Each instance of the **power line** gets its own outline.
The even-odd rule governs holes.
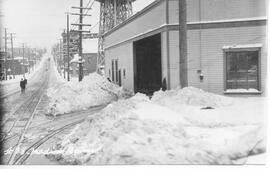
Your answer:
[[[91,0],[88,1],[87,5],[86,5],[86,8],[90,7],[89,8],[92,8],[93,5],[95,1],[95,0],[92,1],[92,3],[91,3]],[[88,9],[83,13],[83,18],[86,17],[84,15],[88,14],[88,13],[90,9]],[[79,22],[79,18],[76,19],[75,23],[78,23]],[[75,26],[72,26],[72,28],[71,29],[74,29],[75,28]],[[90,3],[91,3],[91,4]],[[89,5],[90,5],[90,6]]]
[[[84,16],[86,13],[87,15],[90,9],[87,9],[88,10],[84,13],[83,14],[83,18],[86,16]],[[93,5],[95,1],[96,0],[94,0],[90,6],[89,8],[91,8]],[[88,5],[87,3],[86,8],[88,8],[89,4],[90,4],[91,0],[89,0]],[[79,22],[79,18],[78,17],[75,23],[78,23]],[[70,29],[74,29],[76,27],[74,26]]]

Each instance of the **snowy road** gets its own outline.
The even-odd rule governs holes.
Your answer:
[[[116,85],[111,83],[105,78],[95,73],[85,76],[83,81],[72,80],[68,83],[59,75],[52,59],[49,55],[43,63],[40,69],[28,79],[29,83],[25,94],[13,91],[19,90],[16,82],[2,85],[6,92],[3,98],[5,110],[1,127],[5,130],[1,135],[1,140],[4,144],[3,164],[81,164],[85,165],[102,164],[264,164],[266,131],[265,126],[265,105],[266,98],[261,97],[247,98],[232,98],[214,94],[193,87],[179,88],[167,91],[157,91],[150,100],[146,95],[138,93],[131,97],[129,92]],[[212,109],[203,109],[210,106]]]
[[[9,83],[1,86],[4,91],[4,95],[2,95],[1,99],[4,103],[3,120],[1,126],[2,127],[1,140],[4,146],[4,154],[1,154],[3,160],[3,164],[33,164],[41,159],[46,164],[50,164],[43,154],[36,154],[37,151],[41,152],[46,148],[50,147],[60,138],[76,126],[76,124],[81,123],[83,119],[90,114],[97,112],[105,106],[98,106],[89,110],[55,117],[45,115],[49,108],[49,99],[46,94],[47,87],[53,83],[55,84],[54,74],[50,68],[54,65],[48,60],[44,62],[39,70],[29,79],[25,94],[21,94],[18,82]],[[31,154],[35,154],[33,158]]]

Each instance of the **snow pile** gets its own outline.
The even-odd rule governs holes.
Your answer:
[[[52,73],[50,77],[51,77],[51,79],[52,83],[49,84],[51,88],[55,83],[64,83],[65,81],[65,79],[61,76],[60,75],[57,69],[57,67],[55,61],[54,62],[53,56],[48,57],[50,58],[51,71]]]
[[[154,95],[155,103],[146,96],[142,94],[136,94],[134,97],[109,104],[107,107],[100,112],[92,115],[65,137],[62,142],[57,143],[46,157],[56,160],[61,163],[68,164],[232,164],[233,160],[253,154],[260,153],[265,151],[264,143],[265,133],[264,128],[258,124],[254,124],[227,126],[218,126],[214,127],[209,125],[202,126],[197,123],[190,122],[185,115],[170,108],[157,104],[157,94]],[[202,99],[193,98],[199,96],[194,93],[188,101],[179,98],[180,101],[187,106],[194,107],[186,104],[204,105],[205,101],[197,101]],[[168,92],[174,99],[181,94],[186,93],[190,94],[193,89],[183,89],[184,91],[174,92]],[[218,99],[214,99],[215,104],[208,102],[211,105],[223,105],[218,101],[224,97]],[[160,97],[160,101],[166,99],[166,97]]]
[[[70,62],[71,63],[78,63],[80,61],[81,57],[77,54],[75,54],[74,57]],[[82,58],[82,62],[85,62],[84,58],[83,60]]]
[[[266,104],[264,98],[233,98],[219,95],[203,91],[203,90],[192,87],[187,87],[182,89],[178,88],[173,90],[167,91],[161,91],[155,92],[151,100],[155,103],[167,107],[172,110],[177,112],[183,116],[189,121],[198,125],[209,127],[226,126],[238,125],[255,124],[259,124],[263,123],[265,115],[266,109]]]
[[[48,89],[47,94],[51,100],[51,109],[49,113],[50,114],[54,115],[68,113],[72,111],[78,110],[82,110],[86,109],[90,107],[106,104],[110,102],[119,98],[125,97],[129,92],[125,91],[120,87],[114,84],[109,82],[108,80],[101,76],[96,73],[93,73],[88,76],[85,76],[81,82],[75,81],[68,82],[56,85]]]
[[[187,87],[182,89],[179,87],[175,89],[167,91],[161,91],[155,92],[151,100],[160,104],[164,104],[165,105],[170,103],[171,102],[179,104],[184,104],[198,106],[203,106],[216,107],[227,106],[232,104],[232,100],[223,96],[218,95],[203,91],[203,90],[193,87]]]

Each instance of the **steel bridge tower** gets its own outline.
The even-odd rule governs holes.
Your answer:
[[[100,4],[100,11],[99,32],[98,48],[97,67],[97,72],[101,74],[101,68],[104,67],[105,63],[104,47],[104,43],[103,34],[124,21],[129,18],[132,14],[132,3],[136,0],[97,0]]]

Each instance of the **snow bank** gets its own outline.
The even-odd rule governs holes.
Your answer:
[[[172,110],[177,112],[183,116],[191,122],[197,125],[205,126],[209,127],[226,126],[238,125],[253,124],[262,124],[266,116],[266,105],[265,98],[261,97],[257,98],[233,98],[219,95],[203,91],[203,90],[192,87],[187,87],[182,89],[178,88],[173,90],[165,91],[161,91],[155,92],[151,100],[155,103],[166,107]]]
[[[192,88],[187,88],[182,91],[178,89],[174,91],[156,93],[151,101],[147,96],[138,93],[132,98],[111,103],[107,107],[97,114],[89,116],[81,125],[77,125],[75,129],[51,149],[47,156],[49,158],[65,164],[232,164],[235,159],[248,156],[248,155],[260,153],[265,151],[265,144],[264,140],[265,136],[265,130],[261,125],[257,124],[236,125],[224,126],[212,126],[211,123],[203,126],[190,120],[186,114],[174,110],[167,106],[162,105],[163,101],[169,99],[169,96],[173,98],[175,104],[181,103],[187,107],[206,106],[227,106],[231,105],[230,100],[224,105],[226,98],[221,97]],[[212,102],[206,101],[206,97],[200,95],[212,96]],[[180,95],[189,97],[189,99],[181,98]],[[199,109],[202,113],[205,110]]]
[[[108,80],[101,76],[96,73],[93,73],[88,76],[85,76],[81,82],[75,81],[68,82],[59,84],[48,89],[47,94],[51,100],[51,109],[49,113],[50,114],[54,115],[68,113],[72,111],[86,109],[90,107],[106,104],[110,102],[119,98],[124,97],[129,93],[125,91],[120,87],[114,84],[109,82]]]
[[[55,62],[53,58],[53,56],[48,57],[50,58],[51,65],[52,67],[51,66],[52,76],[50,77],[54,78],[53,81],[54,79],[53,83],[50,83],[50,88],[54,83],[55,85],[55,81],[58,83],[64,83],[65,81],[65,79],[61,76],[60,75],[57,69],[56,63]]]
[[[232,104],[232,100],[226,97],[207,92],[204,91],[200,89],[193,87],[187,87],[182,89],[179,87],[175,89],[167,91],[161,91],[155,92],[152,98],[152,101],[162,104],[167,104],[171,102],[179,104],[185,104],[187,105],[216,107],[227,106]]]

